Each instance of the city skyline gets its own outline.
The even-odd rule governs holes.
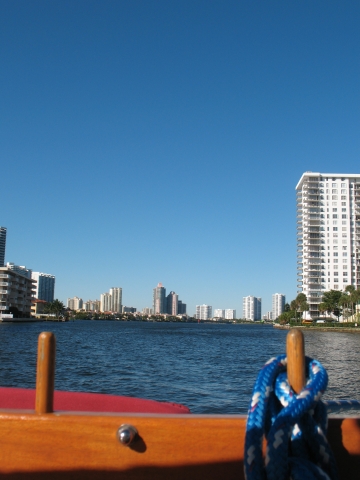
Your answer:
[[[278,4],[262,2],[191,2],[187,0],[117,2],[110,0],[85,2],[31,2],[2,2],[0,20],[3,39],[1,89],[4,93],[0,112],[2,177],[8,184],[0,221],[7,228],[6,261],[56,275],[56,296],[64,302],[71,296],[94,299],[110,285],[122,285],[125,305],[135,305],[139,309],[152,306],[151,289],[160,280],[185,300],[191,316],[199,303],[232,308],[242,315],[242,298],[250,293],[262,298],[262,312],[270,311],[273,292],[283,292],[289,302],[297,296],[296,259],[295,185],[305,171],[359,173],[360,81],[360,5],[354,2],[330,3],[326,1]]]

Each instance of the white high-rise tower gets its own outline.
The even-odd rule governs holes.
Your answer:
[[[272,319],[276,319],[283,313],[285,306],[285,295],[276,293],[272,295]]]
[[[332,289],[337,290],[342,290],[348,285],[360,286],[360,174],[340,174],[305,172],[296,186],[297,198],[297,237],[298,293],[303,292],[306,296],[310,307],[306,317],[315,317],[319,315],[318,306],[321,301],[324,292]]]

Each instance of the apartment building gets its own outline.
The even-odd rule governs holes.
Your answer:
[[[196,318],[202,320],[208,320],[212,318],[212,306],[209,306],[205,304],[201,305],[196,305]]]
[[[10,269],[6,267],[0,267],[0,313],[13,313],[14,317],[25,318],[30,317],[32,299],[35,289],[34,281],[30,278]]]
[[[286,298],[284,294],[283,294],[276,293],[272,295],[272,319],[277,319],[284,311]]]
[[[297,209],[297,247],[298,293],[302,292],[306,295],[310,310],[303,315],[308,318],[313,318],[319,315],[318,305],[322,300],[323,293],[331,289],[342,290],[348,285],[360,286],[360,174],[341,174],[305,172],[301,177],[296,187]]]
[[[236,319],[236,310],[232,309],[225,309],[225,319],[231,320],[232,319]]]
[[[244,319],[254,321],[261,320],[261,299],[260,297],[250,296],[246,296],[248,297],[243,297],[243,317]]]
[[[5,227],[0,226],[0,267],[3,267],[5,264],[5,258],[6,242],[7,228]]]
[[[225,317],[225,309],[214,309],[214,318],[219,318],[224,319]]]
[[[31,278],[36,281],[36,285],[35,298],[46,301],[46,302],[50,302],[54,301],[55,287],[55,276],[53,275],[40,272],[31,272]]]
[[[77,311],[77,310],[81,310],[83,307],[83,301],[81,298],[77,297],[72,297],[74,298],[68,298],[67,301],[67,308]]]

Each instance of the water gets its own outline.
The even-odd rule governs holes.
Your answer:
[[[188,406],[193,413],[245,414],[257,373],[261,367],[269,358],[285,352],[286,331],[260,325],[153,323],[137,322],[78,321],[65,323],[0,324],[0,385],[27,388],[35,388],[37,337],[41,331],[48,330],[55,333],[57,341],[56,371],[55,388],[60,390],[108,393],[181,403]],[[354,334],[323,332],[305,332],[306,354],[317,359],[327,368],[330,380],[326,398],[360,399],[360,379],[359,370],[360,348],[360,335]]]

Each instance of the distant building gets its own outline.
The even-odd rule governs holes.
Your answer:
[[[209,306],[204,304],[202,305],[196,305],[196,318],[202,320],[208,320],[212,318],[212,306]]]
[[[44,308],[47,303],[47,302],[43,300],[39,300],[35,298],[33,298],[31,302],[31,316],[34,317],[38,318],[42,316],[45,316],[44,312]]]
[[[236,317],[236,310],[232,309],[225,309],[225,319],[235,319]]]
[[[162,283],[158,283],[157,288],[156,286],[153,290],[153,310],[155,315],[157,314],[161,314],[166,313],[167,309],[166,295],[166,291],[165,287],[163,287]]]
[[[0,225],[0,267],[3,267],[5,264],[5,258],[6,240],[7,231],[6,227],[1,227]]]
[[[12,312],[14,317],[25,318],[30,317],[32,296],[33,296],[35,289],[34,282],[33,280],[6,267],[0,267],[0,313],[11,314]]]
[[[109,290],[109,294],[111,295],[111,306],[110,311],[114,312],[115,313],[121,313],[122,309],[122,288],[118,287],[114,287]]]
[[[284,312],[285,304],[285,295],[283,294],[276,293],[272,295],[272,319],[276,319]]]
[[[122,313],[132,313],[132,314],[137,312],[137,311],[136,307],[131,307],[123,306],[122,309]]]
[[[178,296],[175,292],[171,291],[167,297],[167,312],[169,315],[176,316],[178,313]]]
[[[110,312],[111,310],[111,297],[110,293],[104,293],[100,295],[100,311],[103,312]]]
[[[81,298],[77,297],[72,297],[74,298],[68,298],[67,301],[67,308],[68,308],[75,311],[83,309],[83,301]]]
[[[184,303],[180,300],[178,300],[178,314],[181,315],[186,315],[186,304]]]
[[[221,319],[225,318],[225,310],[223,309],[214,309],[214,318],[221,318]]]
[[[85,302],[83,302],[83,308],[85,311],[96,312],[100,311],[100,304],[99,300],[91,301],[93,300],[89,300]]]
[[[28,278],[31,278],[32,270],[26,268],[26,266],[18,266],[11,262],[7,262],[6,265],[7,268],[20,274],[23,275]]]
[[[36,281],[36,285],[35,298],[49,302],[54,301],[55,285],[55,276],[49,274],[38,272],[31,272],[31,278]]]
[[[261,298],[252,296],[246,296],[248,297],[243,297],[243,317],[247,320],[255,321],[257,320],[261,320]]]
[[[153,315],[153,309],[148,307],[146,307],[142,310],[142,314],[145,315]]]

